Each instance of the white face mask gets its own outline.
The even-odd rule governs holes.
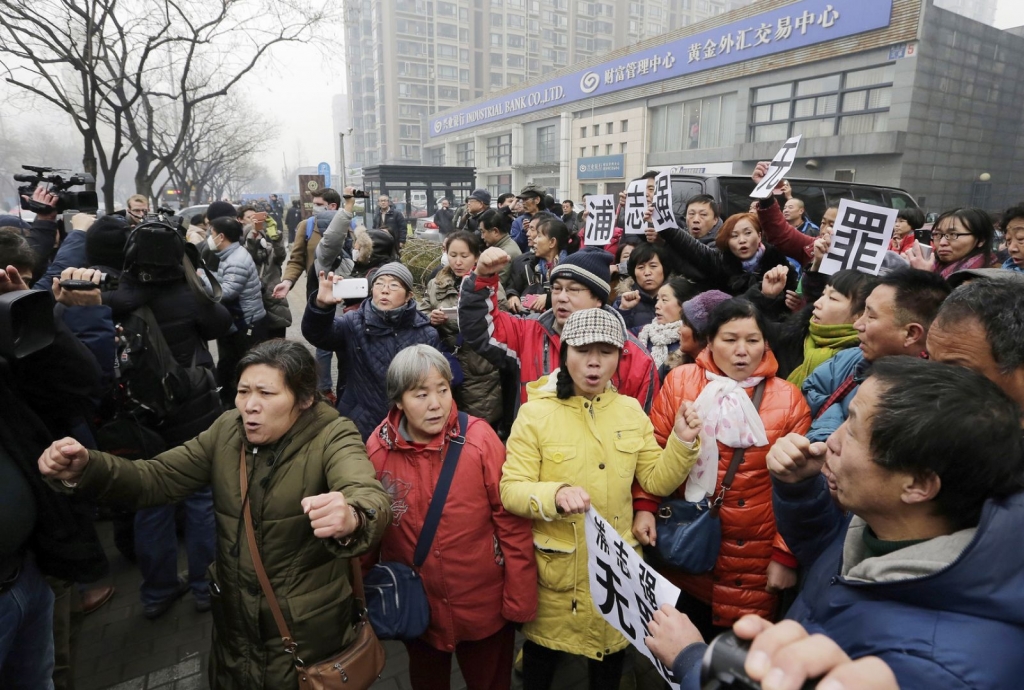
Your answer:
[[[449,265],[449,257],[447,252],[445,252],[444,254],[443,252],[441,259],[441,263],[443,267],[448,267]]]
[[[356,249],[353,251],[352,258],[353,256],[353,261],[357,263],[361,261],[362,256],[362,252],[360,250]]]
[[[207,237],[207,244],[211,251],[217,251],[218,246],[213,234],[212,234]]]

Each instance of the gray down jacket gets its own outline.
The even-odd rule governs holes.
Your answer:
[[[226,248],[215,253],[220,261],[215,274],[223,290],[222,302],[237,318],[237,310],[240,309],[246,325],[250,327],[264,318],[266,314],[263,303],[261,284],[257,268],[250,254],[238,243],[233,243]]]
[[[459,409],[494,424],[502,419],[502,402],[500,372],[492,363],[470,348],[462,346],[457,320],[450,320],[436,328],[449,351],[455,353],[464,374],[463,384],[453,391]],[[460,281],[446,266],[428,284],[425,295],[417,304],[418,310],[429,319],[431,310],[458,307]],[[508,311],[504,289],[499,285],[499,310]]]

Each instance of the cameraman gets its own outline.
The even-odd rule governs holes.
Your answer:
[[[43,341],[35,351],[15,357],[13,352],[0,352],[0,397],[7,402],[0,418],[0,523],[4,528],[0,533],[0,622],[0,687],[51,687],[54,671],[54,596],[41,575],[46,575],[66,583],[95,581],[107,573],[107,561],[91,521],[76,513],[68,497],[54,492],[33,473],[32,455],[68,430],[66,421],[91,408],[99,379],[98,365],[88,351],[56,318],[51,332],[28,334]],[[0,297],[29,290],[27,285],[14,265],[0,271]],[[0,329],[21,331],[44,328],[30,321],[21,323],[0,323]],[[43,308],[49,313],[52,303],[43,298]]]
[[[51,259],[57,251],[59,230],[58,214],[56,209],[59,197],[41,186],[37,186],[32,195],[31,200],[47,206],[50,210],[43,212],[37,212],[34,220],[30,223],[26,236],[30,246],[37,256],[38,260],[33,272],[34,279],[44,274]],[[30,197],[22,196],[24,200],[28,201]],[[63,234],[59,239],[63,242]]]

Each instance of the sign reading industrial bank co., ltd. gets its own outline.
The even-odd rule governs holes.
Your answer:
[[[886,27],[890,24],[893,0],[802,0],[785,6],[614,59],[533,87],[524,89],[465,108],[438,115],[430,120],[430,136],[435,137],[467,128],[667,79],[824,42]]]

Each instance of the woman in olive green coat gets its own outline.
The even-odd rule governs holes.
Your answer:
[[[326,659],[354,641],[353,606],[349,562],[377,543],[391,519],[390,499],[377,480],[356,427],[327,404],[316,402],[315,361],[301,344],[274,339],[256,346],[240,361],[236,410],[225,413],[207,430],[194,439],[151,460],[134,462],[83,448],[72,439],[57,440],[38,460],[42,473],[75,492],[135,509],[178,501],[203,486],[212,484],[217,530],[217,556],[209,571],[214,626],[210,670],[210,688],[294,690],[298,683],[290,654],[286,653],[254,570],[244,527],[239,466],[244,447],[249,499],[259,553],[301,657],[308,664]]]

